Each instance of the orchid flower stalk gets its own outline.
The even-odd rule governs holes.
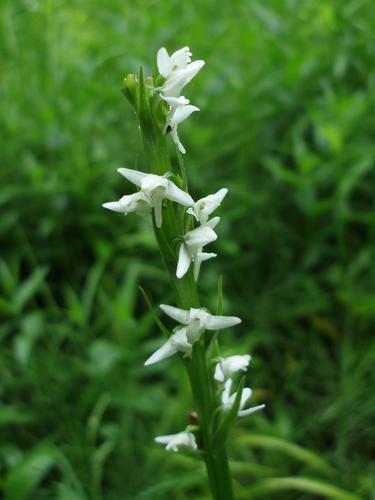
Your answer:
[[[160,342],[160,347],[145,360],[145,369],[156,363],[169,363],[171,357],[179,357],[187,371],[198,417],[195,426],[189,425],[182,431],[155,437],[155,442],[164,445],[168,451],[177,452],[181,449],[187,449],[205,461],[211,493],[214,500],[230,500],[234,499],[233,484],[226,449],[226,441],[237,416],[246,416],[262,409],[264,405],[245,408],[252,392],[249,387],[244,387],[244,378],[251,359],[249,354],[240,354],[224,357],[218,355],[218,338],[225,335],[225,331],[241,323],[239,317],[223,315],[220,304],[215,314],[206,309],[199,293],[198,282],[203,263],[215,257],[217,253],[203,251],[207,245],[213,248],[218,236],[216,230],[221,218],[212,215],[219,207],[229,190],[224,188],[195,201],[188,191],[187,178],[181,156],[187,152],[178,135],[177,127],[199,109],[181,94],[190,81],[198,74],[205,64],[202,60],[192,61],[192,53],[187,46],[170,55],[165,48],[161,48],[157,55],[158,74],[145,78],[141,67],[139,74],[129,74],[124,81],[123,92],[135,111],[139,124],[148,163],[141,171],[122,167],[117,170],[125,178],[124,186],[127,190],[133,186],[133,192],[122,196],[118,200],[104,203],[103,207],[119,214],[137,214],[149,220],[159,247],[162,262],[174,294],[174,305],[161,304],[160,308],[168,323],[169,329],[162,323],[158,323],[167,338]],[[177,165],[172,161],[170,149],[171,144],[177,148]]]

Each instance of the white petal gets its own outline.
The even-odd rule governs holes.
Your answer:
[[[251,355],[235,355],[224,358],[222,358],[220,362],[221,367],[226,377],[226,378],[230,377],[238,371],[246,371],[248,366],[251,359]]]
[[[171,435],[158,436],[154,438],[154,441],[161,444],[168,444],[175,435],[173,434]]]
[[[162,88],[162,95],[165,97],[175,97],[177,98],[180,94],[184,86],[185,75],[178,72],[173,72],[171,77],[167,79]]]
[[[193,207],[189,207],[191,208],[188,208],[187,213],[195,217],[196,220],[199,221],[199,219],[194,210]]]
[[[181,204],[185,206],[191,206],[194,202],[194,201],[190,195],[181,189],[176,186],[171,180],[170,182],[169,180],[167,189],[166,198]]]
[[[185,430],[185,431],[176,434],[156,437],[155,440],[158,443],[166,445],[166,449],[169,450],[178,451],[178,447],[186,447],[191,449],[196,450],[197,448],[195,437],[192,433]]]
[[[217,254],[215,253],[211,253],[199,252],[197,255],[200,260],[203,261],[209,260],[209,259],[217,257]]]
[[[209,330],[224,329],[238,324],[241,323],[241,319],[237,317],[227,316],[215,316],[211,315],[208,319],[206,324],[206,328]]]
[[[168,339],[166,343],[161,347],[153,354],[148,358],[144,364],[146,366],[156,363],[162,360],[170,357],[174,355],[177,351],[177,347],[172,343],[170,339]]]
[[[197,74],[203,67],[205,65],[205,61],[201,60],[196,60],[189,64],[186,69],[187,73],[187,77],[188,79],[186,83],[189,83]]]
[[[188,270],[190,266],[192,258],[186,247],[186,246],[183,242],[180,247],[179,254],[178,263],[176,273],[177,278],[181,279],[186,273]]]
[[[205,64],[204,61],[198,60],[189,64],[186,68],[178,70],[172,72],[170,76],[166,81],[162,88],[162,92],[164,96],[171,96],[178,97],[183,87],[191,81]]]
[[[206,200],[210,205],[212,207],[212,211],[218,207],[221,203],[228,192],[228,188],[221,188],[220,190],[213,194],[206,197]]]
[[[195,106],[191,105],[185,105],[183,106],[178,106],[172,116],[170,120],[171,125],[177,125],[184,121],[187,118],[194,112],[199,110],[199,108]]]
[[[161,176],[153,174],[144,174],[146,175],[142,178],[140,186],[143,191],[149,195],[154,194],[156,191],[159,195],[163,195],[167,189],[168,185],[168,181],[165,176]]]
[[[210,253],[198,252],[196,258],[195,256],[194,265],[194,277],[195,281],[197,281],[199,276],[201,264],[204,261],[213,258],[217,256],[218,255],[214,253]]]
[[[184,153],[185,155],[186,151],[179,138],[177,131],[177,126],[173,127],[170,133],[172,138],[174,142],[177,146],[179,150],[183,155]]]
[[[162,48],[160,48],[157,54],[157,65],[159,73],[166,78],[167,78],[170,73],[172,70],[172,63],[167,51],[163,46]]]
[[[248,399],[251,397],[252,391],[250,388],[246,387],[244,388],[243,389],[241,395],[240,407],[241,411],[242,409],[245,405]]]
[[[160,307],[164,313],[179,323],[187,325],[189,322],[189,311],[177,308],[169,305],[161,304]]]
[[[128,180],[136,185],[140,187],[142,181],[148,174],[134,170],[125,168],[120,168],[116,170]]]
[[[192,208],[194,212],[195,217],[203,224],[207,222],[209,216],[221,203],[223,199],[226,195],[229,189],[223,188],[216,193],[209,195],[197,201]]]
[[[238,411],[240,412],[237,415],[241,417],[249,415],[265,408],[266,404],[262,404],[248,409]]]
[[[220,381],[218,382],[223,382],[225,377],[221,367],[220,362],[216,364],[216,366],[214,376],[215,380]]]
[[[222,402],[224,405],[228,405],[229,402],[230,403],[230,393],[232,385],[232,380],[230,379],[228,379],[225,383],[223,392],[222,393],[221,398]],[[229,408],[230,407],[232,406],[229,404]]]
[[[157,196],[157,195],[153,197],[153,201],[154,213],[156,227],[159,228],[162,226],[162,207],[163,197],[161,196]]]
[[[103,207],[116,212],[120,213],[124,213],[123,205],[118,201],[114,202],[109,202],[102,204]]]
[[[189,47],[185,47],[183,48],[178,50],[173,53],[170,58],[171,60],[172,67],[176,67],[179,69],[186,68],[187,64],[191,62],[191,57],[192,53],[190,51]]]
[[[206,225],[213,229],[217,226],[216,225],[220,222],[220,217],[215,217],[210,220],[206,222]]]
[[[183,96],[177,97],[170,97],[161,95],[162,99],[166,101],[172,109],[175,109],[180,106],[184,106],[188,104],[189,104],[190,101]]]
[[[211,227],[206,225],[200,226],[193,230],[186,233],[185,237],[186,245],[194,251],[199,251],[204,246],[216,240],[217,239],[217,235]]]
[[[190,355],[192,350],[192,346],[188,339],[187,335],[188,331],[188,326],[182,326],[175,329],[175,333],[169,338],[178,351],[184,353],[186,357]]]

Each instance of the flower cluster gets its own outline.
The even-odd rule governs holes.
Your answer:
[[[207,253],[203,249],[218,238],[215,229],[221,218],[211,216],[228,193],[228,189],[223,188],[196,201],[181,187],[180,178],[170,172],[158,175],[120,167],[117,171],[138,188],[137,192],[124,196],[117,201],[104,203],[105,208],[122,214],[135,213],[144,217],[153,216],[155,234],[163,240],[168,239],[168,258],[170,262],[174,250],[176,270],[167,266],[172,279],[180,285],[189,271],[197,282],[202,262],[217,256],[215,253]],[[165,134],[169,133],[180,152],[185,153],[177,132],[177,126],[198,108],[190,104],[188,99],[181,95],[182,90],[200,70],[204,65],[204,61],[191,61],[191,52],[187,46],[170,55],[164,47],[159,50],[157,56],[157,64],[161,85],[146,92],[142,74],[138,79],[132,75],[126,78],[127,90],[132,96],[136,94],[139,107],[147,98],[152,99],[158,94],[156,107],[149,104],[154,127],[159,133],[159,140],[165,141]],[[165,314],[178,323],[165,343],[145,361],[146,366],[160,362],[176,354],[180,354],[189,363],[193,363],[195,354],[194,345],[206,350],[212,335],[205,337],[205,331],[216,332],[242,323],[239,317],[232,316],[214,315],[204,308],[192,307],[184,309],[163,304],[159,306]],[[224,358],[218,358],[214,370],[210,363],[207,370],[217,395],[215,404],[224,420],[235,404],[238,409],[238,416],[245,416],[264,408],[264,404],[245,409],[245,406],[252,393],[251,388],[234,389],[234,380],[237,373],[246,372],[251,359],[249,355],[235,355]],[[180,433],[156,437],[156,442],[166,445],[166,449],[176,451],[181,447],[197,450],[197,444],[192,428],[188,427]],[[165,212],[163,221],[163,209],[169,209],[168,213],[181,218],[171,229],[170,220]],[[164,172],[169,169],[154,169],[151,163],[151,171]],[[186,308],[193,303],[190,298],[186,301]],[[159,116],[164,116],[164,122],[158,123]],[[136,92],[133,85],[138,85]],[[163,111],[159,115],[157,109]],[[176,241],[179,246],[175,249]]]
[[[182,154],[187,152],[179,139],[177,131],[177,126],[194,112],[200,110],[195,106],[191,105],[189,100],[180,94],[182,90],[200,70],[204,66],[205,62],[201,60],[191,62],[191,53],[189,47],[185,47],[173,53],[170,57],[165,48],[161,48],[158,52],[157,57],[157,64],[159,73],[166,79],[160,89],[161,96],[167,103],[169,107],[168,115],[165,126],[165,131],[170,133],[173,140]]]
[[[204,246],[216,240],[217,236],[214,229],[221,218],[217,217],[208,220],[210,214],[218,207],[228,191],[225,187],[216,193],[194,202],[190,195],[178,187],[169,178],[169,174],[161,176],[141,172],[125,168],[119,168],[118,172],[134,184],[139,187],[140,191],[131,195],[125,195],[119,201],[103,203],[103,207],[126,215],[133,212],[143,216],[150,214],[153,208],[155,223],[159,229],[162,225],[162,215],[163,199],[170,200],[188,207],[187,213],[193,216],[201,225],[182,236],[182,242],[180,246],[176,274],[177,278],[181,279],[187,272],[191,264],[194,263],[194,279],[198,279],[202,262],[211,258],[216,257],[216,253],[206,253],[202,251]]]

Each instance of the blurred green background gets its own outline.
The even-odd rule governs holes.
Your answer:
[[[137,288],[141,283],[155,304],[172,301],[150,227],[134,216],[123,219],[100,208],[102,203],[120,197],[132,188],[114,171],[119,165],[146,170],[134,114],[120,92],[123,77],[143,64],[147,73],[156,72],[156,50],[163,45],[171,51],[189,44],[195,58],[206,59],[206,66],[185,93],[201,110],[180,128],[192,194],[196,199],[226,185],[231,191],[220,210],[219,240],[210,248],[220,256],[203,267],[200,284],[208,308],[214,304],[218,274],[224,273],[225,312],[244,318],[239,329],[221,334],[224,353],[251,353],[254,357],[247,377],[257,400],[267,402],[266,412],[239,421],[229,446],[239,499],[375,499],[375,335],[375,172],[374,168],[375,10],[374,0],[235,0],[158,1],[154,0],[2,0],[0,34],[0,155],[0,249],[0,489],[8,500],[167,499],[209,498],[202,465],[182,455],[167,453],[152,441],[154,436],[182,430],[193,407],[187,382],[177,358],[146,369],[142,363],[162,339]]]

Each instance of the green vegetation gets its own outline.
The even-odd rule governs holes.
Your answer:
[[[240,421],[230,443],[238,499],[375,499],[375,339],[373,333],[375,317],[375,124],[374,9],[373,0],[241,0],[235,1],[75,0],[2,0],[0,7],[0,146],[1,156],[0,179],[0,488],[6,500],[43,499],[71,500],[166,499],[208,498],[203,465],[186,455],[167,453],[152,441],[155,435],[175,432],[185,427],[192,401],[177,358],[145,369],[142,362],[161,344],[157,327],[138,287],[142,285],[154,305],[170,300],[151,229],[137,218],[116,216],[101,208],[101,203],[123,196],[129,185],[113,171],[119,166],[146,169],[134,115],[120,91],[123,77],[143,64],[146,74],[155,71],[157,49],[163,44],[171,50],[187,45],[208,64],[189,87],[190,100],[202,110],[181,126],[180,135],[188,151],[186,160],[193,197],[200,197],[226,185],[231,190],[219,214],[223,216],[215,249],[220,256],[202,270],[201,287],[213,309],[216,302],[218,273],[224,272],[224,310],[243,318],[243,324],[220,339],[229,352],[253,354],[247,382],[257,390],[256,398],[267,403],[266,411]]]

